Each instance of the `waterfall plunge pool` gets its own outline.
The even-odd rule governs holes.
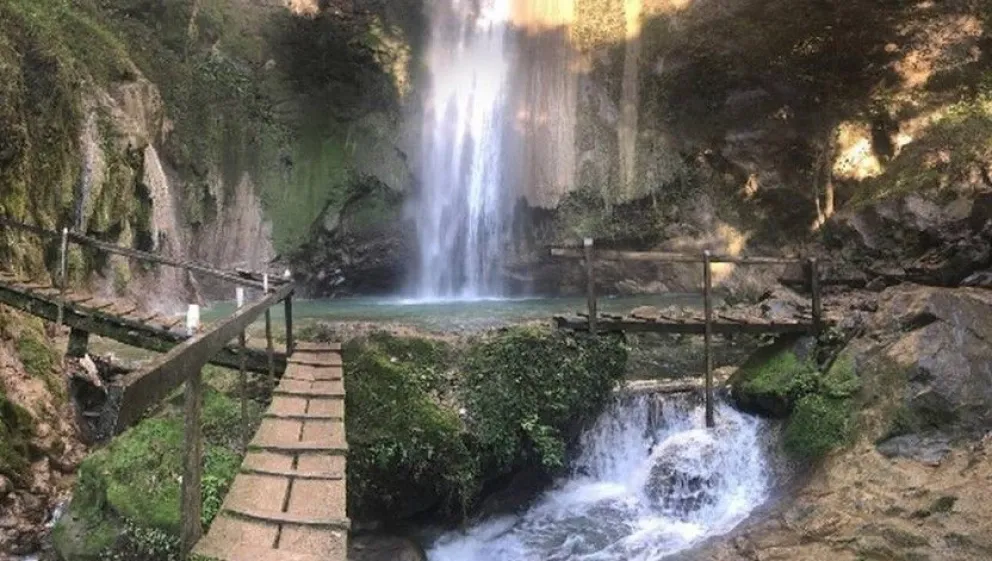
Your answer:
[[[772,482],[770,459],[771,424],[739,412],[724,403],[717,407],[717,428],[705,429],[703,407],[690,398],[642,396],[622,399],[610,407],[581,439],[582,451],[569,476],[560,481],[524,513],[485,521],[465,531],[453,532],[440,536],[428,551],[429,561],[656,561],[698,545],[702,540],[729,532],[769,498]]]

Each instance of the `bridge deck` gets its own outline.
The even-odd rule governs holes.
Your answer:
[[[347,537],[350,524],[346,512],[346,444],[344,424],[344,397],[343,370],[339,346],[299,344],[295,354],[288,359],[288,368],[278,387],[241,468],[209,533],[196,546],[194,554],[225,561],[345,561],[347,554]]]
[[[132,346],[157,352],[165,352],[190,338],[184,331],[184,318],[164,315],[141,311],[137,305],[107,301],[90,294],[76,290],[66,290],[63,317],[65,324],[74,329],[116,340]],[[0,304],[4,304],[53,322],[58,321],[60,292],[57,287],[20,278],[0,270]],[[248,370],[260,373],[268,373],[267,355],[264,350],[248,348],[246,354]],[[240,363],[238,347],[231,345],[210,359],[212,363],[231,368],[238,368]],[[276,352],[275,366],[277,373],[285,368],[285,355]]]

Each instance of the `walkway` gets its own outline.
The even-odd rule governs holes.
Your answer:
[[[196,546],[193,554],[224,561],[344,561],[347,556],[347,536],[350,525],[346,512],[346,445],[344,425],[344,393],[342,360],[339,345],[309,345],[300,343],[288,361],[288,368],[273,396],[273,400],[251,445],[241,469],[207,535]]]

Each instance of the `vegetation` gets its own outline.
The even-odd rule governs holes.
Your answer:
[[[31,453],[30,440],[34,433],[34,420],[29,412],[8,399],[0,388],[0,475],[8,478],[18,485],[23,485],[27,483],[26,478]]]
[[[583,421],[600,412],[615,382],[623,375],[626,351],[619,339],[582,337],[529,329],[512,329],[477,341],[464,350],[464,360],[458,360],[456,350],[445,343],[380,334],[349,344],[344,351],[349,374],[346,378],[348,404],[347,429],[350,442],[348,480],[349,503],[352,517],[398,520],[429,510],[456,516],[466,512],[488,480],[522,468],[554,472],[564,464],[566,447]]]
[[[137,558],[153,560],[177,559],[180,516],[180,477],[182,473],[183,419],[179,411],[171,411],[163,416],[146,420],[113,441],[110,445],[91,454],[79,468],[75,494],[68,514],[55,529],[53,539],[62,555],[76,559]],[[204,443],[203,508],[200,519],[208,526],[218,512],[223,498],[235,476],[241,461],[239,437],[241,424],[239,402],[213,389],[205,393],[203,415]],[[251,415],[256,423],[261,409],[253,403]]]
[[[771,347],[771,352],[760,354],[741,369],[733,383],[734,398],[746,409],[776,416],[787,418],[784,439],[786,451],[798,458],[815,459],[850,441],[855,429],[854,398],[861,388],[861,381],[857,373],[853,356],[843,352],[826,373],[821,374],[812,359],[801,360],[792,348],[780,345]]]

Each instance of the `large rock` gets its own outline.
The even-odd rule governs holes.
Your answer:
[[[906,280],[942,286],[958,286],[976,272],[992,265],[992,192],[964,194],[947,203],[919,194],[890,198],[866,206],[853,213],[839,217],[832,226],[832,232],[843,240],[852,259],[866,261],[865,266],[872,276],[894,280]]]
[[[935,428],[967,432],[987,430],[992,424],[992,328],[992,291],[974,288],[946,289],[907,286],[890,289],[882,295],[879,309],[871,327],[878,331],[895,334],[895,340],[886,347],[883,355],[906,374],[902,398],[910,418],[917,420],[921,428]]]

